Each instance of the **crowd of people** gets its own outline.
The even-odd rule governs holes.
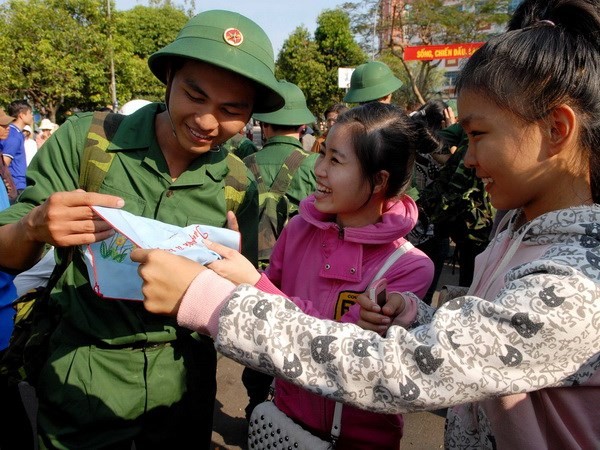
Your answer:
[[[323,113],[327,123],[322,137],[309,139],[315,120],[298,85],[275,79],[273,47],[266,33],[252,20],[231,11],[207,11],[190,18],[175,40],[149,57],[149,68],[165,86],[165,102],[143,102],[120,117],[106,137],[94,131],[100,116],[91,112],[74,115],[53,132],[31,136],[51,124],[34,124],[31,106],[19,99],[0,112],[2,162],[13,181],[0,187],[0,273],[2,350],[8,345],[15,275],[27,273],[56,249],[77,248],[49,300],[60,314],[37,385],[37,438],[42,448],[185,448],[190,443],[210,449],[216,389],[216,352],[246,365],[242,380],[249,396],[246,417],[274,391],[274,405],[311,433],[326,439],[342,404],[338,449],[398,449],[401,445],[404,412],[446,410],[445,448],[598,448],[600,429],[595,399],[600,399],[599,351],[600,220],[598,150],[600,146],[600,2],[596,0],[524,0],[502,34],[492,37],[468,59],[457,81],[458,115],[444,102],[432,101],[409,113],[391,100],[403,83],[382,62],[372,61],[355,68],[343,103],[335,102]],[[96,294],[80,249],[114,236],[116,232],[91,206],[115,208],[180,227],[198,223],[236,230],[241,236],[239,249],[204,240],[202,244],[220,258],[206,265],[164,250],[135,248],[129,255],[141,276],[143,301],[109,301]],[[16,387],[2,380],[0,394],[14,413],[0,427],[0,449],[31,448],[31,431]],[[463,291],[439,305],[431,303],[451,241],[457,245]],[[83,157],[91,141],[99,141],[106,157],[100,185],[85,191]],[[379,304],[367,292],[383,271],[388,288]],[[260,122],[263,145],[259,148],[247,137],[248,123]],[[9,202],[11,189],[19,196]]]

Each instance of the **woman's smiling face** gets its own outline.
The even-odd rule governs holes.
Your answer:
[[[364,175],[350,138],[350,124],[336,124],[329,131],[326,141],[326,150],[321,152],[315,164],[315,172],[317,183],[317,188],[315,194],[315,206],[320,212],[337,215],[337,223],[346,226],[357,226],[368,213],[366,206],[371,195],[371,187]]]
[[[521,121],[514,115],[502,109],[484,97],[474,92],[468,90],[458,96],[460,122],[469,138],[468,150],[463,161],[467,167],[475,169],[477,177],[481,178],[494,206],[499,209],[513,209],[523,207],[536,209],[535,204],[541,201],[545,202],[544,198],[550,190],[548,184],[552,182],[547,175],[548,167],[543,156],[544,139],[539,124],[527,124]]]

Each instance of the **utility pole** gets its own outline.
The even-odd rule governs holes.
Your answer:
[[[112,31],[111,8],[111,0],[107,0],[107,8],[108,30],[108,36],[110,56],[110,73],[111,77],[110,90],[112,99],[112,103],[113,111],[117,112],[119,106],[117,98],[116,87],[116,83],[114,65],[114,53],[112,37]]]

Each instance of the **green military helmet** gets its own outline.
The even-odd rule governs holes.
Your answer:
[[[343,100],[349,103],[362,103],[377,100],[390,94],[399,89],[403,83],[394,75],[389,67],[384,63],[377,61],[371,61],[357,67],[352,74],[350,83],[350,87]]]
[[[287,81],[279,80],[280,90],[283,95],[285,101],[285,105],[276,111],[267,113],[254,113],[253,118],[262,122],[276,125],[293,126],[298,126],[308,124],[315,121],[315,117],[307,107],[306,99],[301,89],[296,85]]]
[[[202,61],[237,73],[256,82],[259,87],[254,111],[269,112],[281,108],[285,102],[274,74],[274,56],[272,43],[262,28],[246,17],[234,12],[222,10],[211,10],[198,14],[188,21],[175,40],[149,57],[148,62],[149,67],[155,76],[164,83],[166,82],[168,63],[174,56]]]

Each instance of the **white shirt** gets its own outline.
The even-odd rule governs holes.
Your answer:
[[[26,159],[26,165],[28,166],[31,161],[33,157],[37,152],[38,148],[36,141],[33,139],[29,138],[24,140],[25,153]]]

